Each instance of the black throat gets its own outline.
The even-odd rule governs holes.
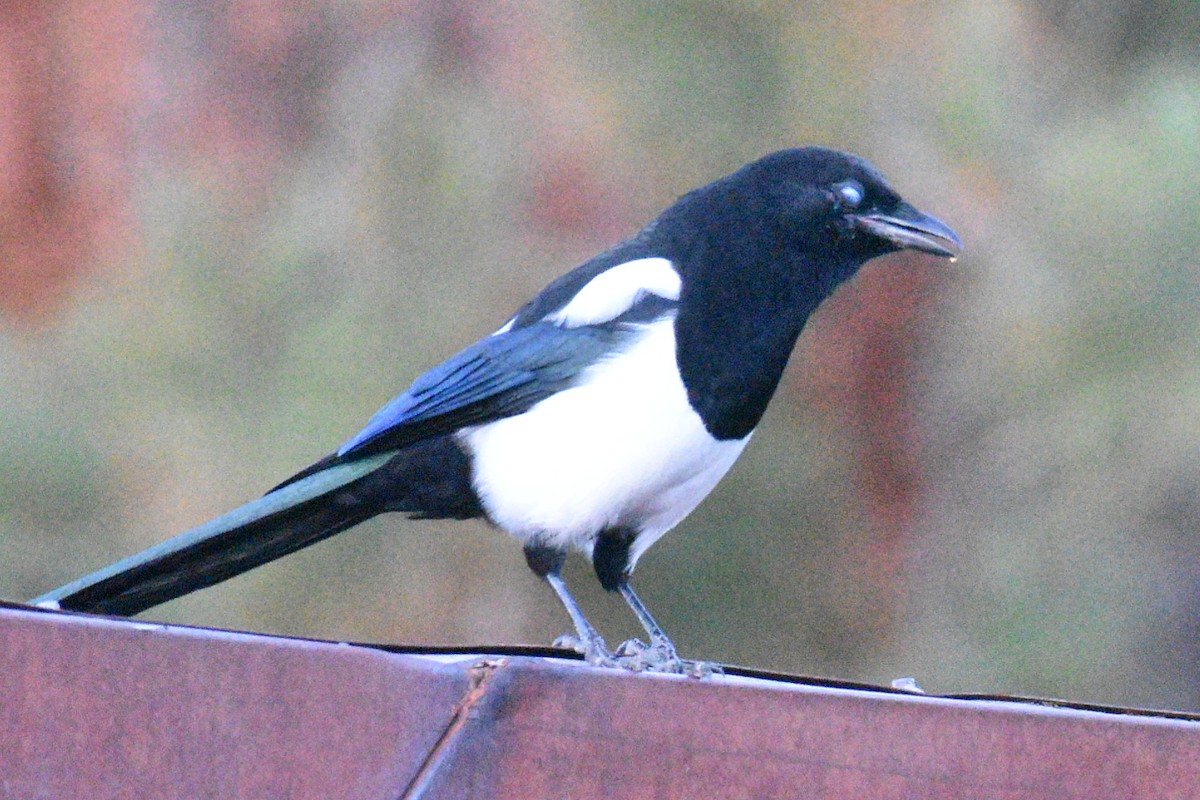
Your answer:
[[[696,213],[697,209],[686,209],[689,224],[673,226],[682,233],[666,245],[672,259],[683,267],[683,284],[676,324],[676,356],[691,407],[699,414],[709,433],[719,440],[741,439],[750,433],[758,423],[779,382],[795,343],[810,315],[833,290],[857,271],[857,261],[835,253],[810,253],[787,236],[769,214],[760,214],[752,201],[744,204],[722,204],[723,214]]]

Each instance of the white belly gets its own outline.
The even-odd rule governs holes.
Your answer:
[[[641,338],[623,353],[587,369],[580,384],[545,399],[523,414],[464,430],[458,435],[473,459],[473,482],[492,521],[524,542],[536,538],[550,545],[572,546],[590,553],[596,535],[605,528],[624,525],[640,533],[631,552],[631,565],[656,540],[685,517],[706,496],[737,459],[749,437],[735,441],[716,441],[705,429],[699,416],[690,407],[676,366],[673,319],[647,325]]]

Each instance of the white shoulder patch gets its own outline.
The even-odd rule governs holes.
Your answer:
[[[569,328],[599,324],[610,321],[627,311],[645,294],[653,294],[669,300],[678,300],[681,289],[681,279],[669,260],[661,257],[652,257],[625,262],[602,272],[590,281],[562,308],[546,317],[547,321]]]
[[[491,336],[497,336],[510,331],[515,323],[516,318],[515,316],[509,319],[504,325],[491,334]]]

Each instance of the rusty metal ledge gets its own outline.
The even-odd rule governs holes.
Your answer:
[[[1009,700],[940,698],[735,674],[699,680],[594,669],[532,648],[504,654],[396,653],[383,648],[254,635],[60,613],[0,603],[0,798],[453,798],[781,798],[1180,798],[1200,796],[1200,722],[1186,716],[1113,709],[1063,708]]]

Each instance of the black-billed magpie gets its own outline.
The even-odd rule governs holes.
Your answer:
[[[738,458],[765,410],[800,332],[817,306],[868,260],[907,248],[951,259],[962,246],[950,227],[908,205],[867,161],[838,151],[813,147],[775,152],[679,199],[640,232],[552,282],[496,331],[421,376],[337,450],[252,502],[173,539],[35,599],[35,603],[98,613],[132,614],[212,584],[309,545],[383,512],[396,511],[422,518],[484,518],[522,543],[528,565],[554,589],[575,624],[577,645],[592,663],[681,671],[685,663],[628,583],[639,556],[698,505]],[[589,555],[603,588],[621,593],[649,635],[649,646],[628,643],[612,654],[582,612],[559,574],[570,549]]]

